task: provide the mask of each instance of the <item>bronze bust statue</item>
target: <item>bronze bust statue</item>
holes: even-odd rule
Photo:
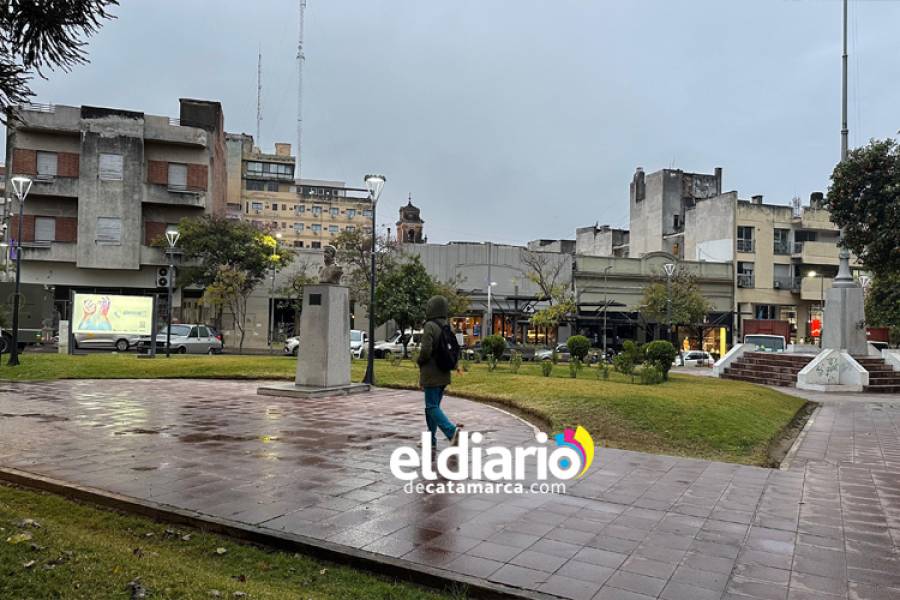
[[[343,268],[335,262],[336,256],[336,248],[330,244],[324,247],[324,265],[319,272],[319,282],[325,284],[339,284],[343,274]]]

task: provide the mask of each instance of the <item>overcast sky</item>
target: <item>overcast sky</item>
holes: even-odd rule
[[[627,227],[628,183],[637,165],[651,171],[671,167],[706,173],[723,166],[725,190],[737,189],[743,197],[764,193],[767,202],[783,203],[825,188],[839,154],[841,5],[838,0],[745,0],[741,1],[601,0],[308,0],[305,35],[303,177],[343,180],[359,186],[364,172],[383,172],[387,179],[377,222],[393,223],[409,192],[421,208],[429,241],[474,240],[521,243],[536,238],[574,237],[574,228],[598,222]],[[92,104],[177,116],[179,96],[221,100],[228,132],[255,132],[257,50],[263,52],[263,147],[270,150],[276,140],[295,143],[297,0],[124,0],[113,20],[90,43],[91,64],[35,83],[36,101],[75,105]],[[893,135],[900,129],[900,2],[850,1],[850,146]]]

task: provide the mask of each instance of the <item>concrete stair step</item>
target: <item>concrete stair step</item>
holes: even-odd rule
[[[865,386],[864,389],[866,392],[875,393],[900,393],[900,384],[894,385],[883,385],[877,384],[873,385]]]

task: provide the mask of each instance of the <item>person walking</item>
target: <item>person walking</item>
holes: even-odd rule
[[[448,325],[447,321],[449,309],[447,299],[439,294],[429,299],[426,305],[426,322],[424,326],[419,348],[418,364],[420,371],[420,385],[424,391],[426,425],[431,435],[432,447],[436,448],[437,441],[436,433],[439,428],[453,446],[457,444],[462,423],[455,424],[450,421],[440,406],[446,386],[451,383],[451,372],[458,369],[459,347],[456,337]]]

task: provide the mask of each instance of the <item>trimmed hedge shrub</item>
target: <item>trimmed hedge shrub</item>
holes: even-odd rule
[[[506,348],[506,341],[501,335],[491,335],[483,338],[481,349],[485,357],[492,356],[497,360],[500,360]]]
[[[644,348],[645,362],[657,368],[661,373],[664,380],[668,380],[668,373],[674,360],[677,355],[677,352],[673,344],[668,341],[662,340],[657,340],[647,344]]]
[[[579,359],[580,361],[584,361],[590,349],[590,342],[586,336],[576,335],[569,338],[566,343],[568,349],[572,357]]]

